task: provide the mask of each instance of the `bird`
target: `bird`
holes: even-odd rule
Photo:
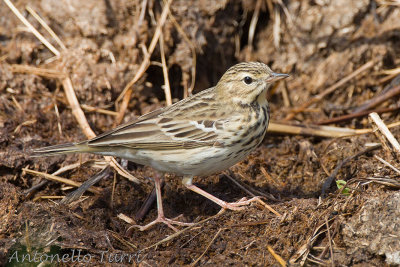
[[[182,177],[182,182],[185,187],[207,198],[225,209],[234,210],[241,210],[257,198],[249,199],[243,198],[237,202],[228,203],[195,186],[192,182],[193,176],[206,176],[223,171],[244,159],[262,142],[267,131],[270,118],[270,110],[267,95],[268,88],[277,81],[290,76],[286,74],[273,72],[266,64],[259,62],[243,62],[230,67],[222,76],[216,85],[166,107],[153,111],[88,140],[79,142],[45,147],[33,150],[32,156],[37,157],[73,153],[89,153],[107,156],[119,157],[140,164],[150,166],[156,170],[154,180],[156,191],[158,216],[155,220],[144,226],[134,225],[143,231],[158,223],[163,223],[176,231],[175,225],[191,225],[191,223],[182,222],[165,217],[162,204],[161,189],[161,173],[173,173]]]

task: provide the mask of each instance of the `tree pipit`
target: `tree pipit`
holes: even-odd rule
[[[269,107],[266,97],[267,90],[273,82],[288,77],[287,74],[274,73],[266,64],[255,62],[248,62],[235,65],[227,70],[215,87],[210,88],[167,107],[149,113],[87,141],[40,148],[33,151],[33,156],[48,156],[69,153],[90,153],[124,158],[143,165],[148,165],[161,172],[168,172],[183,176],[183,184],[189,189],[207,198],[226,209],[235,210],[241,209],[256,199],[242,199],[237,202],[231,203],[226,202],[208,193],[192,184],[192,177],[197,176],[204,176],[225,170],[236,163],[246,158],[262,141],[266,133],[269,121]],[[142,231],[157,223],[161,222],[176,230],[173,225],[189,225],[189,224],[165,218],[162,205],[160,181],[160,175],[154,177],[157,196],[158,218],[145,226],[138,226]]]

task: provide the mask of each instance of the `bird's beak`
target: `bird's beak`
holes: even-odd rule
[[[272,73],[270,77],[265,81],[270,82],[274,82],[279,80],[284,79],[290,76],[288,74],[276,73]]]

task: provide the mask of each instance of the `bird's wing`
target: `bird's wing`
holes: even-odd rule
[[[223,122],[216,120],[201,120],[179,119],[171,117],[161,117],[157,116],[146,119],[130,123],[88,141],[88,146],[125,146],[139,149],[143,148],[156,150],[161,149],[190,148],[205,146],[212,146],[217,142],[218,132],[223,126]]]
[[[183,103],[187,101],[178,102],[174,105],[167,108],[154,111],[143,116],[134,121],[120,126],[115,129],[100,135],[86,142],[87,146],[124,146],[139,149],[150,149],[155,150],[166,149],[189,148],[208,146],[221,145],[218,141],[218,134],[224,127],[226,119],[216,115],[216,108],[204,105],[204,101],[199,98],[197,102],[194,98],[189,105]],[[185,107],[192,107],[190,113]],[[204,118],[210,118],[205,121]],[[206,116],[209,112],[210,116]]]

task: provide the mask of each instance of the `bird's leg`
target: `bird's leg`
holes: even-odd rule
[[[154,203],[157,199],[156,188],[154,187],[151,193],[150,193],[145,201],[142,205],[138,212],[136,213],[134,218],[136,222],[142,220],[149,211]],[[164,179],[161,179],[161,189],[163,188],[164,184],[165,184]]]
[[[173,224],[177,225],[188,226],[193,225],[193,223],[188,223],[177,221],[171,219],[165,218],[164,213],[162,201],[161,190],[161,178],[159,174],[157,173],[154,177],[156,193],[157,205],[158,214],[157,219],[144,226],[134,225],[132,226],[139,228],[139,230],[143,231],[148,229],[154,225],[158,223],[163,223],[175,231],[179,230],[173,226]]]
[[[192,178],[194,177],[183,177],[185,178],[181,181],[188,189],[193,191],[207,198],[220,206],[225,209],[236,210],[243,210],[244,206],[248,205],[253,202],[259,200],[259,198],[258,197],[254,197],[248,200],[245,198],[243,198],[237,202],[234,202],[230,203],[222,200],[214,196],[207,192],[192,184]]]

